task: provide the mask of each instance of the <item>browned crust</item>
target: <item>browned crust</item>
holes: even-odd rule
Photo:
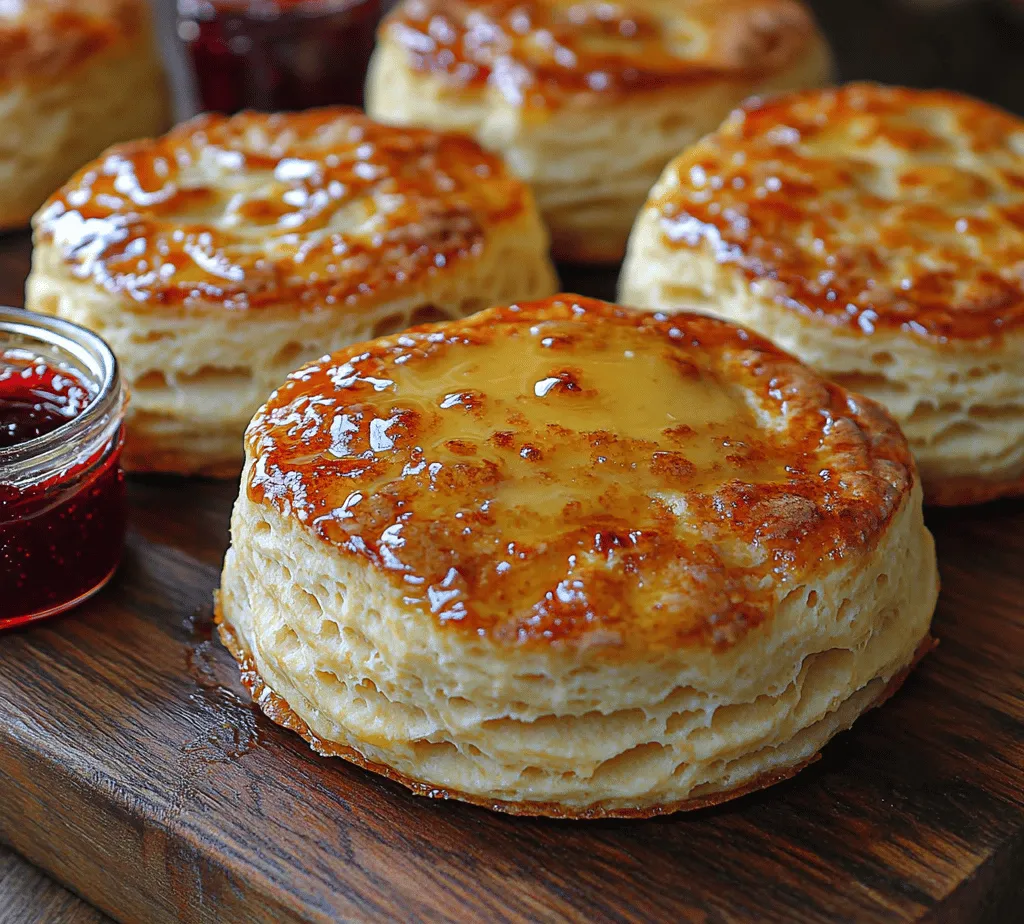
[[[624,233],[619,240],[610,240],[606,237],[596,238],[591,231],[561,231],[552,229],[552,252],[555,259],[564,262],[586,264],[615,264],[621,262],[625,256],[628,240],[628,232]]]
[[[122,466],[126,471],[139,474],[156,473],[216,479],[238,479],[242,468],[242,460],[209,462],[198,456],[164,450],[141,450],[135,438],[135,448],[124,456]]]
[[[47,81],[67,77],[76,69],[96,56],[118,46],[126,49],[133,43],[139,42],[150,21],[147,4],[138,0],[24,0],[24,12],[5,23],[0,19],[0,84],[20,80]]]
[[[509,173],[500,158],[463,135],[384,125],[353,108],[339,106],[285,113],[205,114],[175,127],[164,136],[117,145],[83,168],[49,199],[34,221],[37,244],[54,244],[74,275],[125,301],[133,311],[184,309],[240,312],[259,309],[355,311],[418,291],[424,280],[480,259],[498,228],[506,228],[534,210],[532,196],[524,183]],[[224,158],[253,180],[239,197],[223,187],[215,173],[181,183],[182,166],[203,157]],[[332,218],[357,203],[375,205],[382,194],[395,201],[378,226],[322,234]],[[203,220],[202,210],[226,205],[231,202],[244,233]],[[250,233],[259,228],[264,246],[253,248]]]
[[[1003,480],[987,479],[975,476],[960,476],[948,478],[930,479],[923,482],[925,504],[937,506],[959,506],[979,504],[1002,498],[1024,497],[1024,476]]]
[[[0,234],[28,229],[34,211],[28,210],[15,213],[10,213],[0,218]]]
[[[455,790],[444,789],[406,776],[388,765],[369,760],[353,748],[325,740],[316,735],[281,696],[268,687],[260,674],[253,658],[231,626],[223,621],[218,594],[215,601],[215,619],[222,642],[239,664],[241,680],[254,702],[271,721],[300,735],[319,756],[337,757],[403,785],[415,795],[435,799],[453,799],[507,814],[523,816],[538,816],[568,820],[641,819],[711,807],[766,788],[790,778],[821,757],[819,752],[794,765],[762,775],[740,787],[714,794],[640,809],[608,808],[598,802],[582,810],[553,802],[512,801],[487,799]],[[893,677],[875,700],[864,711],[880,706],[896,692],[919,661],[939,643],[929,633],[920,643],[909,665]]]
[[[408,605],[445,630],[545,646],[576,643],[600,630],[614,633],[616,658],[636,648],[734,645],[768,618],[775,604],[764,588],[784,572],[797,581],[873,549],[910,496],[917,473],[906,441],[893,420],[878,405],[827,382],[764,339],[714,318],[685,313],[662,317],[568,294],[486,311],[467,319],[422,327],[335,352],[328,363],[313,364],[281,386],[252,421],[245,438],[252,467],[243,487],[252,503],[269,506],[330,546],[326,553],[352,558],[403,587],[409,574],[440,593],[457,580],[458,619],[436,609],[426,589]],[[375,451],[370,431],[376,410],[350,417],[345,457],[332,455],[334,422],[370,396],[371,383],[451,350],[456,360],[500,339],[534,336],[549,321],[565,334],[558,362],[568,362],[577,341],[614,346],[629,332],[641,349],[667,356],[673,370],[691,369],[742,390],[787,428],[779,442],[763,442],[740,427],[734,434],[746,455],[730,455],[730,477],[708,489],[695,487],[701,471],[682,457],[667,457],[686,464],[672,468],[655,461],[648,443],[567,429],[557,439],[616,466],[647,466],[655,485],[633,494],[617,492],[614,524],[603,505],[564,505],[562,521],[542,535],[520,535],[515,561],[496,583],[484,563],[506,542],[502,520],[488,515],[470,521],[461,507],[467,498],[490,498],[523,479],[490,460],[519,459],[522,447],[491,442],[474,460],[447,465],[440,481],[429,471],[421,447],[431,424],[423,414],[406,411],[386,456]],[[686,516],[703,525],[701,539],[677,535],[675,514],[652,505],[651,491],[686,491]],[[573,557],[581,550],[611,562],[604,538],[611,530],[628,538],[627,567],[576,570]],[[662,600],[640,631],[633,616],[634,592]],[[754,562],[723,556],[712,535],[759,550]],[[297,431],[287,420],[324,396],[332,405]],[[362,379],[339,394],[331,370],[352,362]],[[353,491],[373,499],[343,519],[325,514],[344,508]],[[759,480],[755,474],[768,458],[783,458],[786,473]],[[400,522],[404,542],[398,554],[380,538]],[[503,507],[502,518],[530,518],[529,506]],[[560,595],[552,588],[561,580],[573,580],[575,595]],[[535,470],[554,482],[562,475],[556,468]],[[529,437],[535,442],[557,438],[540,430]],[[389,555],[400,557],[404,571],[391,567]],[[528,578],[539,567],[545,586]],[[541,563],[559,561],[557,576]],[[610,417],[593,427],[617,427]],[[664,448],[670,449],[672,437],[663,431]]]
[[[810,10],[795,0],[719,0],[682,4],[674,0],[636,0],[603,6],[582,4],[574,11],[548,0],[406,0],[382,24],[379,36],[402,49],[411,70],[440,76],[454,93],[479,93],[489,86],[498,89],[509,102],[532,108],[555,107],[569,100],[584,103],[646,92],[671,92],[723,82],[757,82],[792,66],[821,42]],[[679,32],[700,37],[690,44],[678,41]]]
[[[807,317],[809,323],[847,329],[868,343],[874,331],[896,331],[933,344],[998,342],[1024,326],[1024,284],[1015,268],[1023,261],[1024,159],[1009,140],[1024,132],[1024,120],[982,101],[953,92],[853,83],[837,88],[811,90],[748,101],[716,131],[681,154],[669,169],[676,180],[649,204],[660,213],[662,241],[669,249],[708,249],[718,263],[733,267],[750,281],[769,280],[776,304]],[[863,155],[875,144],[899,153],[883,171],[893,190],[881,194],[876,187],[880,167]]]
[[[205,455],[188,452],[188,438],[182,437],[180,448],[173,449],[159,448],[147,438],[146,432],[130,420],[121,462],[124,471],[142,474],[165,474],[216,479],[238,479],[243,466],[243,448],[240,436],[237,457],[210,459]]]

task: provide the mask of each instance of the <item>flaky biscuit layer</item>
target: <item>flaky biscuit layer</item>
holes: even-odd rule
[[[152,37],[147,5],[139,0],[71,4],[47,0],[27,0],[17,16],[0,16],[0,121],[5,129],[0,142],[0,230],[23,228],[46,198],[81,166],[113,143],[164,131],[170,120],[170,100],[166,77]]]
[[[817,85],[829,79],[829,52],[804,7],[789,1],[714,0],[693,4],[664,3],[597,8],[553,2],[516,3],[476,2],[440,5],[414,1],[404,4],[382,27],[368,82],[368,111],[386,121],[466,132],[505,156],[513,170],[531,184],[551,232],[556,256],[567,261],[606,262],[621,259],[632,221],[662,168],[679,150],[712,129],[746,96]]]
[[[247,433],[248,460],[234,514],[219,603],[226,638],[271,715],[304,733],[322,753],[337,753],[415,785],[509,810],[576,816],[662,812],[722,798],[792,773],[881,696],[912,663],[927,638],[937,587],[934,547],[921,517],[921,494],[905,442],[885,414],[825,383],[765,341],[713,320],[686,315],[667,321],[564,295],[542,303],[486,312],[464,323],[430,326],[356,347],[296,372],[254,419]]]
[[[1024,472],[1024,288],[1016,268],[1024,258],[1024,233],[1018,216],[1024,206],[1024,122],[990,106],[955,94],[852,85],[841,90],[809,92],[749,106],[667,168],[636,224],[622,276],[621,295],[624,302],[660,311],[699,309],[752,327],[845,386],[884,403],[901,425],[920,464],[927,499],[940,503],[964,503],[1018,493]]]
[[[180,127],[161,139],[115,148],[59,191],[36,221],[33,269],[27,284],[27,307],[70,319],[102,334],[114,348],[132,393],[124,464],[132,470],[237,475],[242,459],[241,431],[267,394],[299,364],[345,345],[428,320],[462,316],[510,299],[548,295],[557,284],[547,253],[547,236],[525,186],[469,139],[378,126],[354,110],[339,109],[280,116],[205,117]]]

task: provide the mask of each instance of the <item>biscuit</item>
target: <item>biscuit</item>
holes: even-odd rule
[[[506,172],[501,160],[465,137],[377,125],[356,110],[338,108],[277,115],[204,116],[179,126],[163,138],[116,147],[78,173],[36,217],[33,268],[27,286],[27,307],[70,319],[103,335],[115,350],[132,393],[124,461],[128,469],[237,477],[243,455],[241,433],[270,391],[300,364],[339,347],[426,320],[460,316],[515,298],[546,296],[556,289],[546,233],[527,186]]]
[[[830,55],[807,10],[796,0],[644,0],[615,4],[561,0],[407,0],[382,24],[368,82],[367,111],[385,121],[464,131],[505,156],[511,168],[531,184],[551,233],[556,259],[581,262],[609,262],[621,259],[632,223],[661,170],[681,149],[717,126],[735,105],[751,93],[800,88],[825,82],[830,72]]]
[[[748,105],[668,167],[636,224],[622,276],[622,301],[662,311],[696,307],[757,330],[840,384],[882,402],[900,423],[918,460],[927,501],[943,504],[969,503],[1024,492],[1024,121],[984,103],[952,93],[855,84],[836,90],[812,91]]]
[[[412,330],[340,351],[294,373],[257,414],[246,433],[247,454],[217,606],[222,638],[241,664],[243,680],[268,716],[303,735],[321,754],[338,755],[403,782],[419,794],[459,798],[509,812],[581,817],[654,814],[718,802],[793,774],[835,734],[894,690],[928,644],[938,573],[912,457],[898,428],[878,405],[831,384],[763,339],[717,319],[685,314],[670,319],[565,295]]]
[[[162,64],[154,43],[148,4],[143,0],[21,0],[0,8],[0,121],[4,129],[0,144],[0,231],[24,227],[45,199],[81,166],[113,143],[163,131],[170,123],[170,97]]]

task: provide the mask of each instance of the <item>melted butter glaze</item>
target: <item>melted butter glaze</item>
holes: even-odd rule
[[[854,83],[838,90],[811,91],[745,106],[711,136],[685,153],[673,166],[679,183],[654,204],[662,213],[663,237],[668,243],[692,248],[710,242],[719,260],[741,266],[751,280],[770,280],[781,304],[866,333],[895,328],[936,341],[985,339],[1024,325],[1024,121],[984,103],[951,92],[907,90]]]
[[[249,497],[297,520],[343,555],[354,556],[391,578],[405,603],[442,623],[509,642],[620,645],[732,644],[771,615],[777,585],[872,546],[912,484],[913,463],[895,424],[875,405],[830,385],[762,339],[717,320],[693,315],[662,318],[574,296],[486,311],[464,322],[429,325],[342,351],[295,372],[258,413],[247,431]]]
[[[162,138],[115,146],[100,160],[83,169],[48,201],[36,222],[37,237],[54,241],[77,276],[142,303],[240,309],[274,306],[326,307],[363,304],[414,287],[420,277],[481,253],[489,226],[516,216],[526,207],[525,187],[505,172],[502,162],[466,137],[379,125],[354,109],[338,107],[275,115],[248,112],[230,117],[207,115],[182,124]]]
[[[407,0],[385,22],[381,30],[403,46],[414,69],[441,74],[461,87],[493,86],[512,103],[543,107],[572,94],[606,94],[658,89],[679,84],[760,78],[791,65],[805,51],[816,31],[807,9],[793,0],[640,0],[618,3],[571,0]]]
[[[0,5],[0,83],[16,80],[47,80],[66,73],[97,54],[121,42],[139,40],[149,21],[144,0],[4,0]]]

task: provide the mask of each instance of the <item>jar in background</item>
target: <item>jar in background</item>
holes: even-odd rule
[[[100,337],[69,322],[16,309],[0,308],[0,630],[57,614],[89,598],[112,577],[120,561],[125,531],[125,484],[120,466],[125,400],[115,356]]]
[[[191,59],[202,110],[230,113],[245,109],[268,111],[297,110],[333,104],[362,105],[364,82],[382,6],[381,0],[178,0],[178,33]]]

